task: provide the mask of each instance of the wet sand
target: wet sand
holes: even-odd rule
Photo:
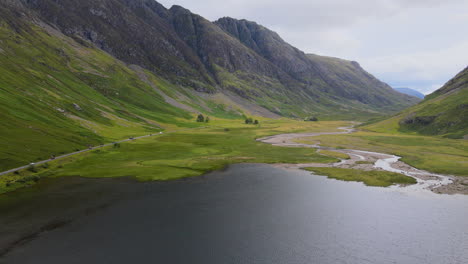
[[[275,166],[294,169],[299,169],[309,167],[325,167],[348,168],[363,170],[382,170],[400,173],[417,179],[417,184],[406,186],[393,186],[390,188],[403,188],[407,191],[414,191],[429,190],[436,193],[451,194],[468,194],[468,178],[437,174],[415,168],[399,160],[401,158],[395,155],[351,149],[336,149],[327,147],[323,147],[317,144],[307,144],[294,142],[300,138],[311,137],[323,135],[333,135],[354,133],[355,129],[348,127],[342,127],[343,132],[298,133],[284,134],[261,138],[257,139],[257,141],[283,147],[302,147],[313,148],[321,150],[331,150],[349,155],[350,159],[342,159],[340,162],[327,164],[314,163],[296,164],[276,164]],[[366,163],[358,165],[357,161]]]

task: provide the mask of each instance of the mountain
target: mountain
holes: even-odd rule
[[[173,83],[201,92],[213,94],[218,93],[235,95],[255,104],[263,107],[276,114],[286,116],[303,116],[312,113],[333,118],[338,116],[349,117],[355,115],[356,111],[371,114],[381,114],[396,111],[415,103],[413,99],[394,92],[386,85],[364,72],[359,77],[370,81],[363,86],[361,82],[354,82],[352,87],[342,86],[347,77],[334,74],[333,69],[321,67],[318,63],[302,52],[283,41],[277,34],[253,22],[224,18],[213,23],[179,6],[174,6],[168,9],[152,0],[84,0],[80,1],[66,0],[47,0],[37,1],[15,0],[23,3],[24,7],[42,21],[58,29],[67,36],[90,43],[128,64],[134,64],[149,70]],[[236,35],[234,28],[239,28],[244,35]]]
[[[401,93],[416,97],[422,99],[424,99],[425,95],[421,93],[420,92],[410,88],[393,88],[397,91]]]
[[[232,20],[234,24],[243,23],[254,25],[249,33],[253,42],[249,45],[246,39],[235,35],[219,21],[213,23],[179,6],[174,6],[169,9],[152,0],[1,0],[0,5],[0,137],[0,168],[4,169],[62,153],[66,153],[92,145],[158,130],[161,125],[193,126],[193,112],[226,118],[239,118],[246,114],[273,117],[287,116],[294,117],[317,116],[321,119],[361,119],[395,112],[415,103],[415,99],[395,92],[363,70],[358,63],[306,54],[283,41],[277,34],[261,26],[242,20]]]
[[[347,105],[354,105],[377,111],[390,111],[394,109],[401,109],[416,102],[413,98],[402,96],[394,91],[391,87],[377,79],[362,69],[358,63],[330,57],[307,54],[285,42],[278,34],[254,22],[224,17],[213,23],[219,26],[246,46],[250,48],[285,72],[295,80],[306,85],[306,91],[311,92],[317,96],[323,95],[335,103],[343,103]]]
[[[451,138],[466,138],[468,134],[468,67],[446,83],[443,87],[428,96],[420,103],[407,109],[395,116],[387,120],[370,125],[368,129],[381,129],[387,127],[397,127],[398,130],[405,132],[415,132],[426,135],[440,135]]]

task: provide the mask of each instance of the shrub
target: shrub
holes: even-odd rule
[[[310,118],[306,118],[305,121],[318,121],[318,118],[316,117],[308,117]]]
[[[204,122],[205,120],[204,116],[201,114],[200,113],[197,117],[197,120],[195,121],[200,122]]]
[[[31,172],[36,173],[37,171],[36,167],[33,165],[31,165],[26,169]]]
[[[259,123],[258,119],[257,121],[256,119],[254,122],[255,125],[258,125]]]
[[[27,182],[31,181],[38,182],[40,179],[40,177],[35,175],[30,175],[32,176],[28,176],[24,178],[24,181]]]
[[[208,117],[206,117],[205,121],[207,124],[210,120],[210,118]]]

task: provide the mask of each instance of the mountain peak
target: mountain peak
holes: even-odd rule
[[[193,13],[190,10],[183,7],[179,5],[172,5],[169,10],[172,12],[178,12],[189,13]]]

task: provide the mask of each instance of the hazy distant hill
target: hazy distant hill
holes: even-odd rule
[[[424,99],[425,95],[421,93],[420,92],[413,89],[407,88],[393,88],[397,91],[401,93],[416,97],[421,98],[419,99]]]

